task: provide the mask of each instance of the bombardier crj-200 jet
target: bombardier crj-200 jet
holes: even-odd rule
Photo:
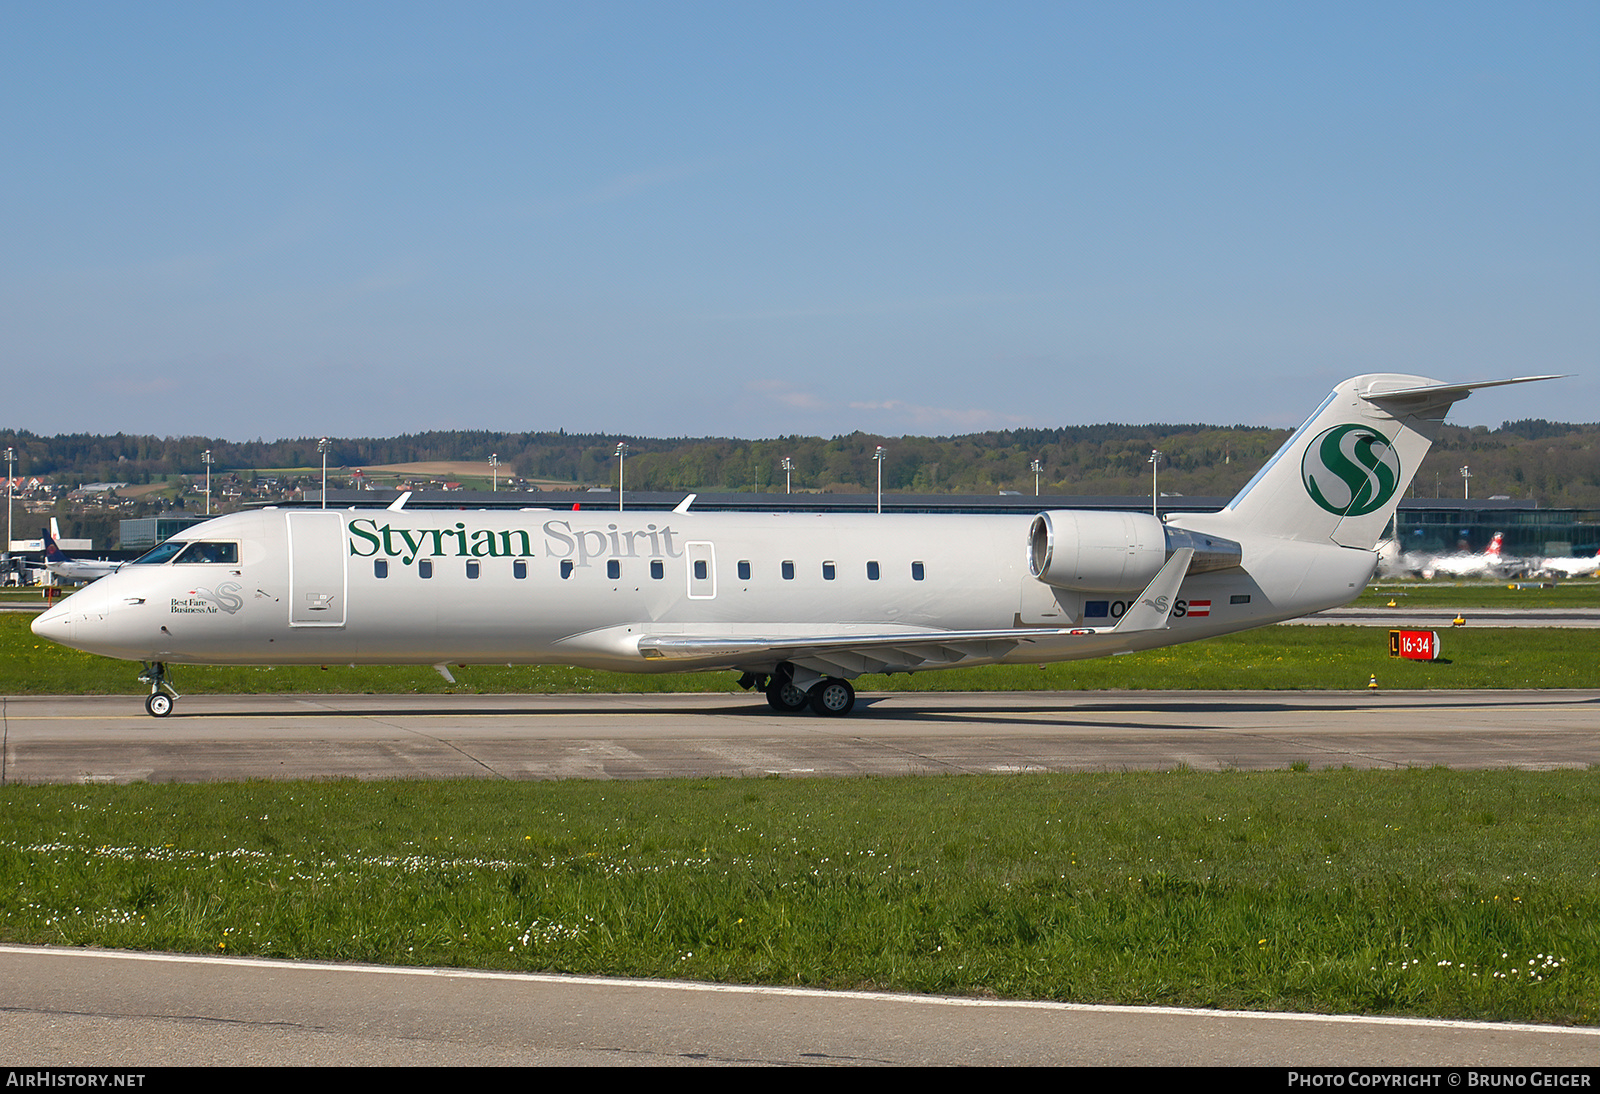
[[[228,515],[194,526],[36,618],[34,633],[77,649],[144,663],[148,713],[166,716],[178,697],[167,672],[172,664],[433,664],[448,676],[448,663],[551,663],[636,672],[732,670],[777,708],[843,716],[853,708],[857,676],[984,664],[1056,662],[1144,650],[1258,627],[1347,603],[1362,591],[1374,571],[1378,542],[1448,409],[1476,389],[1554,376],[1453,384],[1407,375],[1376,374],[1343,381],[1223,511],[1175,515],[1049,510],[1025,516],[694,513],[687,501],[671,513],[524,511],[406,511],[404,498],[386,510],[269,509]]]

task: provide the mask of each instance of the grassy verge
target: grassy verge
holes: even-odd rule
[[[1516,582],[1507,581],[1485,582],[1379,582],[1371,586],[1350,606],[1364,608],[1383,607],[1392,599],[1400,608],[1413,607],[1464,609],[1488,607],[1507,609],[1600,608],[1600,582],[1593,579],[1576,580],[1547,583],[1549,587],[1530,587],[1541,583],[1529,581],[1527,588],[1515,588]]]
[[[10,941],[343,960],[979,994],[1062,1000],[1418,1015],[1594,1024],[1600,991],[1600,786],[1592,772],[1458,772],[1437,769],[1400,772],[1156,773],[866,780],[705,780],[626,783],[257,783],[216,786],[8,787],[0,791],[0,936]]]
[[[951,691],[1120,689],[1359,689],[1376,675],[1382,688],[1589,688],[1600,679],[1600,630],[1458,629],[1441,634],[1444,660],[1436,664],[1390,659],[1387,629],[1332,626],[1269,628],[1122,657],[1048,665],[997,666],[890,676],[865,675],[856,684],[862,690]],[[452,685],[427,666],[174,667],[176,686],[183,694],[257,693],[575,693],[728,692],[737,690],[732,673],[636,675],[557,667],[470,666],[452,670],[459,683]],[[28,616],[0,615],[0,664],[5,668],[5,694],[137,694],[137,666],[66,649],[31,635]]]

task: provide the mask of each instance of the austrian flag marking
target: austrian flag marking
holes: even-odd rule
[[[1211,600],[1192,600],[1188,602],[1187,616],[1192,617],[1202,617],[1209,616],[1211,605]]]

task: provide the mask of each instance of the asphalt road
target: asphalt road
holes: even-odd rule
[[[1600,765],[1600,690],[1565,691],[1253,692],[882,693],[861,695],[854,714],[838,719],[772,712],[762,700],[742,695],[378,696],[193,696],[182,699],[169,719],[150,718],[137,697],[0,697],[0,780],[11,782],[213,781],[252,778],[641,778],[667,776],[801,776],[1164,769],[1183,764],[1198,770],[1417,766],[1550,768]]]
[[[1591,1068],[1600,1056],[1600,1030],[1496,1024],[1053,1004],[884,994],[322,964],[2,946],[0,950],[0,1059],[30,1067],[71,1064],[132,1070],[161,1065],[990,1065],[1164,1065]]]

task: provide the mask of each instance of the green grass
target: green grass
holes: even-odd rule
[[[1279,626],[1121,657],[1047,665],[995,666],[890,676],[868,675],[856,681],[860,690],[958,691],[1120,689],[1358,689],[1376,675],[1382,688],[1588,688],[1600,681],[1600,629],[1453,628],[1441,634],[1443,661],[1434,664],[1390,659],[1387,629],[1338,626],[1299,627]],[[458,682],[453,686],[427,666],[327,666],[258,667],[173,666],[175,685],[182,694],[259,693],[577,693],[736,692],[733,673],[637,675],[558,667],[469,666],[451,670]],[[27,614],[0,614],[0,664],[5,670],[4,694],[138,694],[137,666],[71,650],[32,636]]]
[[[1432,581],[1379,582],[1371,586],[1350,606],[1364,608],[1383,607],[1392,599],[1400,609],[1411,607],[1462,609],[1476,608],[1525,609],[1576,608],[1600,609],[1600,581],[1593,579],[1576,579],[1552,584],[1546,588],[1515,588],[1516,581]]]
[[[1459,772],[1435,769],[1398,772],[1157,773],[830,780],[685,780],[627,783],[353,782],[0,788],[0,938],[15,942],[948,993],[1079,1001],[1340,1012],[1596,1024],[1600,985],[1600,783],[1593,772]]]
[[[11,604],[23,604],[42,607],[45,603],[42,590],[35,587],[21,587],[9,586],[0,588],[0,603]]]

